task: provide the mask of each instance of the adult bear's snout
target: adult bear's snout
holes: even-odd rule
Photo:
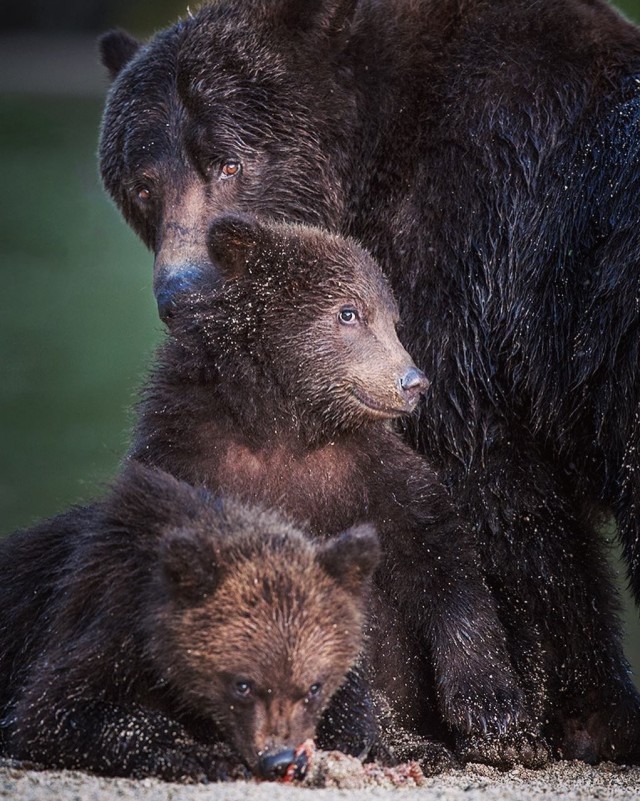
[[[154,287],[159,316],[165,324],[169,323],[176,307],[178,298],[182,295],[194,291],[202,282],[203,277],[200,269],[193,267],[187,267],[159,278]]]

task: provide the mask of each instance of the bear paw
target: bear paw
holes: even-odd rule
[[[563,759],[575,759],[594,764],[604,760],[637,763],[640,759],[640,720],[637,707],[629,704],[612,703],[605,708],[593,711],[593,707],[585,706],[588,711],[581,715],[567,715],[562,722],[562,732],[557,749],[559,756]]]
[[[456,754],[464,762],[478,762],[505,769],[519,765],[531,768],[538,768],[548,763],[551,757],[550,749],[530,715],[521,690],[508,681],[501,686],[468,688],[451,696],[445,707],[445,715],[456,739]]]
[[[400,764],[417,763],[425,776],[438,774],[451,769],[460,768],[461,764],[456,757],[445,745],[440,742],[420,736],[402,727],[397,726],[392,729],[386,729],[383,737],[369,756],[382,766],[394,767]]]
[[[460,763],[454,754],[442,744],[434,741],[426,740],[422,738],[416,738],[416,741],[408,751],[408,758],[402,760],[417,762],[425,776],[435,775],[446,771],[461,767]]]
[[[487,764],[504,770],[519,766],[530,768],[542,768],[551,760],[551,752],[549,747],[541,735],[521,731],[508,734],[494,734],[490,733],[467,735],[459,735],[456,739],[456,753],[460,760],[465,763],[471,762]]]
[[[204,783],[248,779],[251,775],[248,769],[240,762],[239,758],[223,746],[219,745],[210,746],[199,744],[192,745],[153,755],[154,765],[146,765],[142,772],[146,776],[155,776],[166,781],[188,783]]]
[[[443,715],[448,724],[454,732],[471,735],[482,735],[487,734],[506,735],[530,728],[530,715],[526,705],[522,691],[516,686],[507,683],[501,687],[497,686],[471,685],[442,694]]]

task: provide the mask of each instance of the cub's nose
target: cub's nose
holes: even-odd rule
[[[272,780],[284,777],[287,773],[290,767],[293,767],[293,778],[299,779],[304,777],[307,769],[307,757],[304,752],[300,753],[297,757],[294,749],[287,749],[276,753],[268,752],[260,757],[257,768],[258,775],[262,778]]]
[[[423,372],[414,366],[408,369],[406,373],[400,378],[400,385],[403,393],[410,399],[416,398],[429,387],[429,383]]]

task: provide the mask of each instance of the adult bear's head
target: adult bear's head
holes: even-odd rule
[[[110,31],[100,39],[101,57],[114,81],[106,105],[100,143],[100,169],[106,187],[132,227],[155,254],[154,288],[161,316],[170,315],[176,293],[191,288],[203,271],[213,270],[207,250],[207,234],[211,219],[226,211],[248,211],[273,218],[305,222],[335,229],[344,211],[344,200],[354,161],[355,101],[350,72],[345,65],[356,0],[220,0],[155,36],[147,45],[138,42],[123,31]]]

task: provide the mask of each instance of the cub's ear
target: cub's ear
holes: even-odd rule
[[[349,31],[354,14],[358,4],[358,0],[285,0],[281,5],[279,18],[287,27],[307,32],[319,32],[332,38],[343,40]]]
[[[216,550],[210,538],[192,529],[182,528],[168,531],[161,544],[160,559],[161,579],[172,598],[190,603],[197,603],[215,591],[224,573],[221,555]]]
[[[102,64],[106,67],[112,80],[118,75],[123,68],[132,58],[141,47],[141,43],[125,31],[120,29],[115,29],[105,33],[98,38],[98,48]]]
[[[318,556],[318,560],[327,573],[353,594],[360,594],[364,583],[369,579],[380,558],[380,546],[375,527],[369,524],[354,526],[337,536],[332,538],[321,546]]]
[[[128,459],[109,491],[100,503],[106,524],[113,528],[128,530],[139,539],[161,537],[170,528],[175,529],[211,514],[210,510],[215,501],[204,489],[192,486],[155,467],[146,466],[134,459]]]
[[[265,240],[267,236],[266,229],[254,218],[248,215],[233,213],[216,218],[208,230],[208,248],[210,257],[215,267],[220,271],[224,278],[233,278],[243,276],[256,250]]]

